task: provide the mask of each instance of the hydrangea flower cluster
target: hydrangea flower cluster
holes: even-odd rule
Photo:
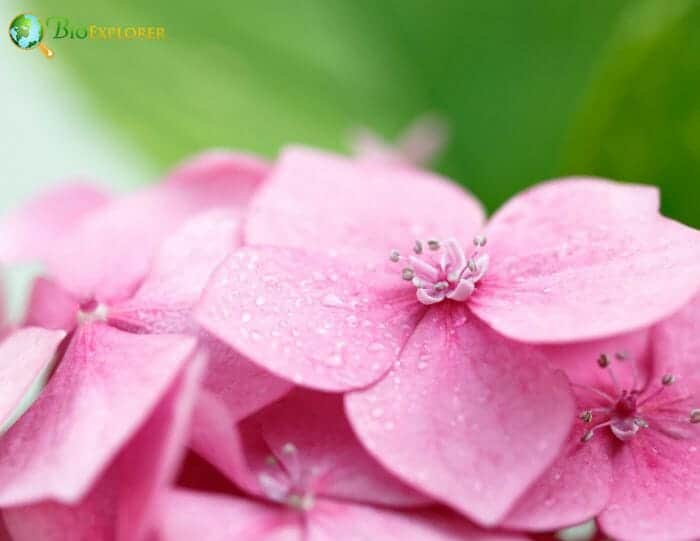
[[[421,170],[405,155],[365,140],[374,152],[351,159],[308,148],[287,147],[273,164],[245,154],[210,152],[183,164],[158,185],[116,197],[85,183],[69,183],[41,195],[6,218],[0,228],[0,262],[40,261],[43,273],[34,280],[22,322],[0,321],[0,420],[7,428],[0,438],[0,538],[21,541],[292,541],[433,541],[446,540],[509,541],[553,539],[564,528],[594,520],[600,536],[621,541],[695,540],[700,532],[700,232],[660,215],[656,188],[582,177],[546,181],[512,198],[487,221],[481,203],[449,180]],[[40,377],[45,380],[34,402],[18,417],[18,406]],[[405,144],[423,161],[429,148],[416,137]]]

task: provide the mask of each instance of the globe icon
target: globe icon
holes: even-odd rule
[[[43,37],[43,29],[40,22],[36,16],[29,14],[21,14],[14,18],[10,24],[9,33],[11,39],[15,45],[22,49],[27,50],[35,48],[41,41]]]

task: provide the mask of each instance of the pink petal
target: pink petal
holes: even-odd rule
[[[120,456],[118,470],[121,497],[118,529],[125,541],[130,541],[146,534],[158,520],[157,509],[161,502],[165,488],[172,484],[184,455],[190,432],[193,411],[205,362],[205,355],[199,353],[183,369],[155,409],[147,422],[139,431]]]
[[[598,518],[599,525],[606,534],[617,539],[633,541],[657,541],[661,539],[693,540],[700,538],[700,469],[697,465],[698,442],[660,437],[649,431],[640,431],[631,444],[621,446],[613,464],[615,476],[609,505]]]
[[[246,208],[266,177],[270,172],[271,166],[263,159],[255,155],[217,150],[202,153],[180,164],[178,168],[171,172],[167,180],[170,186],[191,190],[193,186],[199,189],[198,196],[209,200],[203,207],[215,206],[223,204],[230,205],[241,209]]]
[[[678,379],[676,383],[684,386],[696,397],[698,402],[697,407],[700,407],[700,374],[698,369],[700,361],[700,294],[675,314],[655,327],[652,332],[654,360],[654,373],[652,377],[657,380],[665,374],[673,374]]]
[[[440,152],[446,144],[448,136],[448,129],[442,118],[434,115],[427,114],[418,118],[409,125],[395,144],[388,143],[371,131],[362,129],[355,133],[352,143],[353,153],[357,159],[366,162],[397,167],[420,167],[427,166]]]
[[[39,277],[34,281],[29,300],[24,324],[30,326],[39,326],[48,329],[59,329],[69,332],[74,329],[77,323],[77,317],[80,306],[77,300],[60,286],[54,282],[43,277]]]
[[[574,423],[568,442],[557,460],[518,501],[500,525],[505,528],[517,530],[551,531],[577,524],[582,523],[594,517],[605,507],[609,499],[612,476],[610,439],[603,437],[595,437],[584,444],[581,443],[582,430],[580,423]]]
[[[119,199],[83,220],[72,234],[61,240],[52,252],[48,267],[51,275],[67,289],[82,300],[96,299],[103,302],[120,301],[132,294],[148,271],[151,261],[162,241],[186,219],[194,214],[216,207],[230,207],[239,211],[262,181],[263,168],[246,157],[232,155],[224,159],[220,156],[206,157],[193,164],[186,165],[184,171],[173,172],[173,180]]]
[[[109,196],[99,188],[86,184],[75,183],[62,185],[46,192],[30,201],[20,209],[6,217],[0,225],[0,260],[4,262],[13,262],[45,259],[53,243],[73,229],[85,217],[105,205],[109,200]]]
[[[510,337],[530,342],[561,342],[594,339],[629,331],[654,323],[669,315],[691,299],[700,286],[700,232],[658,215],[658,192],[651,188],[583,178],[549,182],[524,192],[507,203],[493,218],[487,229],[490,268],[471,300],[471,308],[492,327]]]
[[[12,536],[12,541],[64,541],[68,539],[93,540],[101,540],[115,539],[116,510],[112,494],[116,484],[112,475],[108,480],[100,482],[95,489],[76,505],[69,506],[54,502],[47,502],[7,509],[3,511],[7,527]]]
[[[248,466],[242,441],[234,418],[224,402],[218,397],[207,391],[202,391],[199,396],[194,411],[190,447],[194,451],[231,481],[248,492],[253,493],[258,493],[258,483],[254,474]]]
[[[15,330],[0,343],[0,424],[5,423],[19,405],[25,395],[44,369],[51,363],[58,347],[66,334],[61,331],[51,331],[39,328],[29,328]]]
[[[0,266],[0,341],[10,332],[10,323],[8,320],[8,308],[7,293],[5,284],[2,273],[2,269]]]
[[[639,386],[643,386],[651,376],[652,362],[652,345],[650,327],[645,329],[603,339],[566,344],[557,344],[545,345],[538,348],[547,358],[551,365],[565,372],[571,382],[579,386],[585,386],[613,392],[613,388],[610,370],[601,368],[597,361],[602,354],[606,354],[612,363],[612,371],[620,382],[631,386],[636,370]],[[574,392],[589,402],[592,397],[588,391],[575,387]],[[583,409],[587,404],[580,404]]]
[[[298,389],[245,421],[242,426],[254,427],[255,432],[259,430],[268,447],[263,456],[257,456],[257,467],[264,471],[264,460],[272,451],[283,464],[293,460],[294,465],[287,464],[290,468],[298,467],[305,471],[314,471],[312,483],[318,497],[335,498],[391,506],[427,504],[429,499],[409,488],[387,472],[363,448],[352,430],[344,412],[342,396]],[[294,456],[290,456],[282,451],[287,444],[292,444],[295,450]]]
[[[322,390],[339,391],[365,386],[379,378],[395,358],[424,310],[423,306],[415,300],[415,291],[394,276],[376,270],[360,269],[325,258],[294,250],[261,247],[239,249],[216,271],[205,291],[195,317],[203,327],[268,370],[286,379]]]
[[[176,335],[164,336],[127,334],[100,323],[85,324],[77,330],[57,370],[37,401],[0,441],[0,504],[5,506],[31,503],[50,498],[65,503],[76,503],[87,491],[106,466],[146,420],[193,352],[196,344],[194,339]]]
[[[232,420],[237,422],[257,411],[280,398],[292,389],[293,384],[272,374],[238,353],[227,345],[212,337],[199,338],[209,353],[209,361],[202,386],[223,401],[227,408]]]
[[[134,541],[142,539],[153,528],[163,491],[175,472],[185,440],[198,377],[203,363],[197,362],[189,364],[176,380],[143,426],[84,498],[74,506],[48,502],[6,509],[5,516],[9,527],[16,541],[57,541],[65,539],[68,531],[71,539]]]
[[[212,494],[182,490],[175,490],[167,496],[161,508],[160,516],[161,532],[163,541],[245,541],[303,541],[301,517],[293,512],[285,510],[279,506],[267,505],[257,501]]]
[[[164,242],[144,283],[132,297],[125,301],[111,306],[109,312],[109,322],[119,327],[139,332],[160,333],[195,333],[197,327],[191,319],[192,310],[213,271],[240,242],[240,220],[229,210],[217,209],[205,212],[190,219]]]
[[[374,541],[399,539],[403,541],[525,541],[526,537],[518,535],[484,531],[462,519],[451,516],[445,513],[429,512],[398,512],[374,507],[323,500],[308,514],[306,541]]]
[[[379,383],[365,391],[349,394],[346,399],[349,418],[360,439],[385,467],[405,480],[466,514],[478,522],[490,525],[498,523],[527,488],[555,459],[570,429],[575,407],[564,374],[548,369],[545,358],[531,348],[502,338],[463,310],[461,305],[437,306],[428,312],[402,352],[399,361]]]
[[[239,242],[239,222],[229,211],[213,210],[201,214],[189,220],[173,235],[165,241],[151,271],[143,284],[132,298],[109,308],[109,322],[122,329],[150,333],[182,333],[199,335],[202,346],[206,348],[210,359],[206,373],[204,387],[209,389],[226,403],[234,421],[241,419],[280,397],[291,389],[292,384],[271,374],[253,363],[225,344],[200,329],[192,319],[192,310],[213,271]]]
[[[1,514],[0,515],[0,541],[12,541],[12,537],[10,537],[10,534],[6,527],[5,521],[4,520]]]
[[[246,229],[247,243],[297,247],[359,258],[362,262],[383,263],[392,249],[410,249],[416,239],[457,237],[468,239],[481,229],[484,218],[483,209],[478,202],[457,186],[436,175],[409,169],[379,167],[304,148],[291,148],[284,152],[268,182],[253,201]]]
[[[698,439],[677,440],[649,431],[640,431],[630,443],[622,446],[614,459],[615,480],[609,505],[599,518],[599,524],[606,534],[616,537],[638,541],[654,541],[658,539],[697,539],[700,534],[700,516],[697,511],[700,506],[700,469],[697,465]],[[697,400],[700,382],[696,369],[700,352],[700,300],[697,296],[679,312],[653,329],[654,379],[660,378],[663,373],[676,374],[677,380],[674,386],[682,386]]]

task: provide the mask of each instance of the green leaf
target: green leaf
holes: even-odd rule
[[[671,2],[647,1],[634,4],[622,15],[620,25],[609,45],[608,51],[595,76],[569,136],[563,169],[569,172],[586,172],[608,177],[658,185],[662,190],[663,209],[666,213],[692,225],[700,226],[698,203],[700,195],[700,94],[698,87],[700,80],[700,2],[675,0]]]
[[[68,17],[73,25],[164,25],[168,40],[161,42],[127,42],[47,39],[69,76],[80,80],[88,90],[93,108],[106,116],[162,168],[204,147],[241,147],[272,156],[286,143],[299,142],[343,150],[351,128],[364,125],[392,138],[413,118],[428,111],[443,114],[451,125],[452,138],[438,168],[470,188],[492,209],[520,188],[558,173],[564,140],[598,58],[627,0],[535,0],[528,2],[487,2],[399,0],[341,2],[324,0],[299,2],[210,0],[202,2],[77,0],[64,0],[58,13],[54,2],[39,0],[48,14]]]

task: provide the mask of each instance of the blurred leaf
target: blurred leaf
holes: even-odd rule
[[[167,42],[115,42],[56,40],[49,42],[69,76],[80,79],[90,93],[95,110],[104,113],[163,168],[190,153],[211,146],[241,147],[272,155],[290,141],[343,150],[348,131],[359,125],[368,126],[391,138],[414,117],[427,111],[442,113],[452,126],[452,141],[438,168],[468,186],[492,209],[518,189],[557,173],[568,127],[587,86],[588,80],[621,10],[629,3],[624,0],[547,0],[486,2],[405,0],[368,1],[310,0],[301,3],[283,0],[186,2],[123,0],[62,0],[60,10],[50,0],[36,0],[46,15],[63,15],[75,23],[106,25],[161,25],[167,27]]]
[[[664,212],[694,226],[700,226],[700,213],[698,206],[700,193],[700,2],[675,0],[670,2],[647,1],[634,4],[622,14],[619,27],[611,41],[608,52],[595,77],[568,140],[564,169],[568,172],[586,172],[617,179],[646,182],[661,186]]]

